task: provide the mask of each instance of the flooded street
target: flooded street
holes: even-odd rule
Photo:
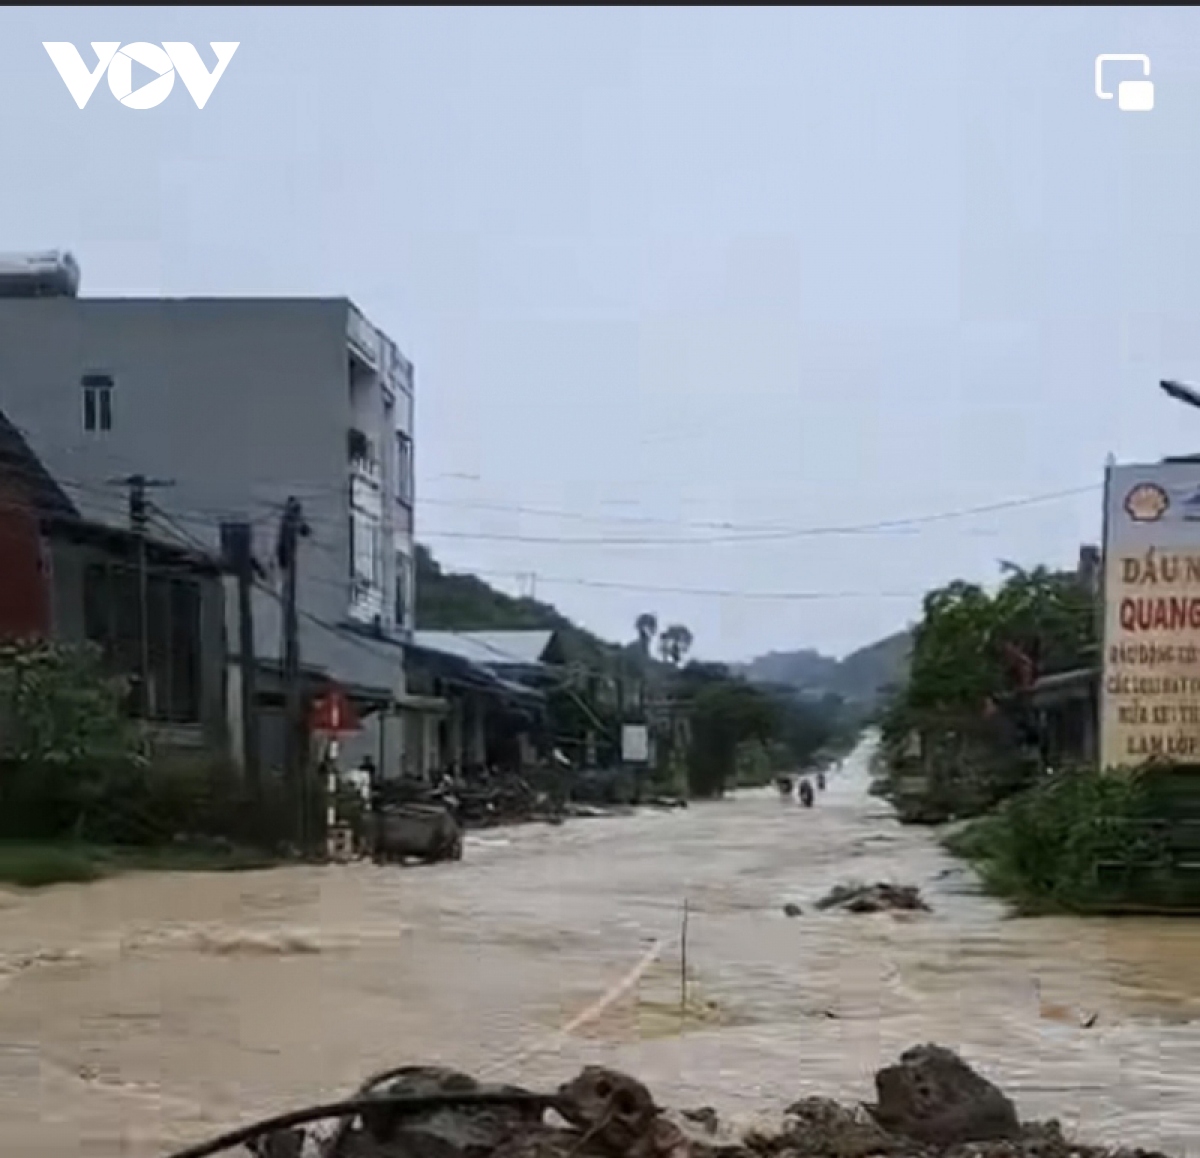
[[[885,805],[866,797],[866,751],[861,749],[810,811],[782,804],[770,790],[679,812],[498,831],[471,838],[464,862],[402,871],[366,865],[219,875],[145,875],[30,894],[0,893],[0,1152],[32,1158],[147,1158],[255,1115],[348,1090],[370,1071],[392,1063],[437,1062],[533,1085],[561,1081],[587,1060],[629,1068],[666,1100],[739,1112],[778,1108],[807,1092],[867,1098],[872,1070],[906,1046],[930,1039],[959,1049],[1012,1094],[1026,1116],[1055,1116],[1089,1136],[1200,1156],[1200,921],[1005,919],[999,905],[971,893],[968,880],[925,831],[898,827]],[[846,878],[889,879],[922,887],[933,913],[859,916],[815,912],[813,901]],[[708,1016],[681,1028],[679,939],[686,897],[691,997],[707,1004]],[[570,1034],[557,1034],[650,957],[654,959],[635,984]],[[1091,1030],[1048,1016],[1050,1003],[1098,1020]],[[781,912],[787,901],[805,909],[795,920]]]

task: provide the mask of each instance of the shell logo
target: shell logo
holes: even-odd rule
[[[1130,518],[1137,523],[1155,522],[1161,519],[1170,506],[1169,496],[1163,488],[1154,483],[1142,483],[1132,488],[1125,498],[1124,507]]]

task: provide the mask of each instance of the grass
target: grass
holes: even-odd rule
[[[97,880],[106,874],[90,851],[65,845],[6,842],[0,844],[0,882],[24,888],[37,888],[59,883],[77,883]]]
[[[0,883],[30,889],[65,883],[86,883],[129,871],[181,871],[185,872],[246,871],[278,865],[279,860],[250,849],[212,849],[189,846],[134,847],[93,845],[63,841],[58,842],[0,841]]]

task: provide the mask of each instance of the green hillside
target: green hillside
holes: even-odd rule
[[[476,575],[445,570],[425,546],[416,546],[416,622],[418,629],[470,631],[495,630],[557,630],[569,658],[580,660],[614,653],[618,648],[573,622],[551,605],[532,598],[511,596],[494,588]]]

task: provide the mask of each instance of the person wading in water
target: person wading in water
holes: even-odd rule
[[[807,808],[813,806],[814,800],[814,791],[809,780],[806,778],[801,781],[799,788],[799,798],[802,805]]]

